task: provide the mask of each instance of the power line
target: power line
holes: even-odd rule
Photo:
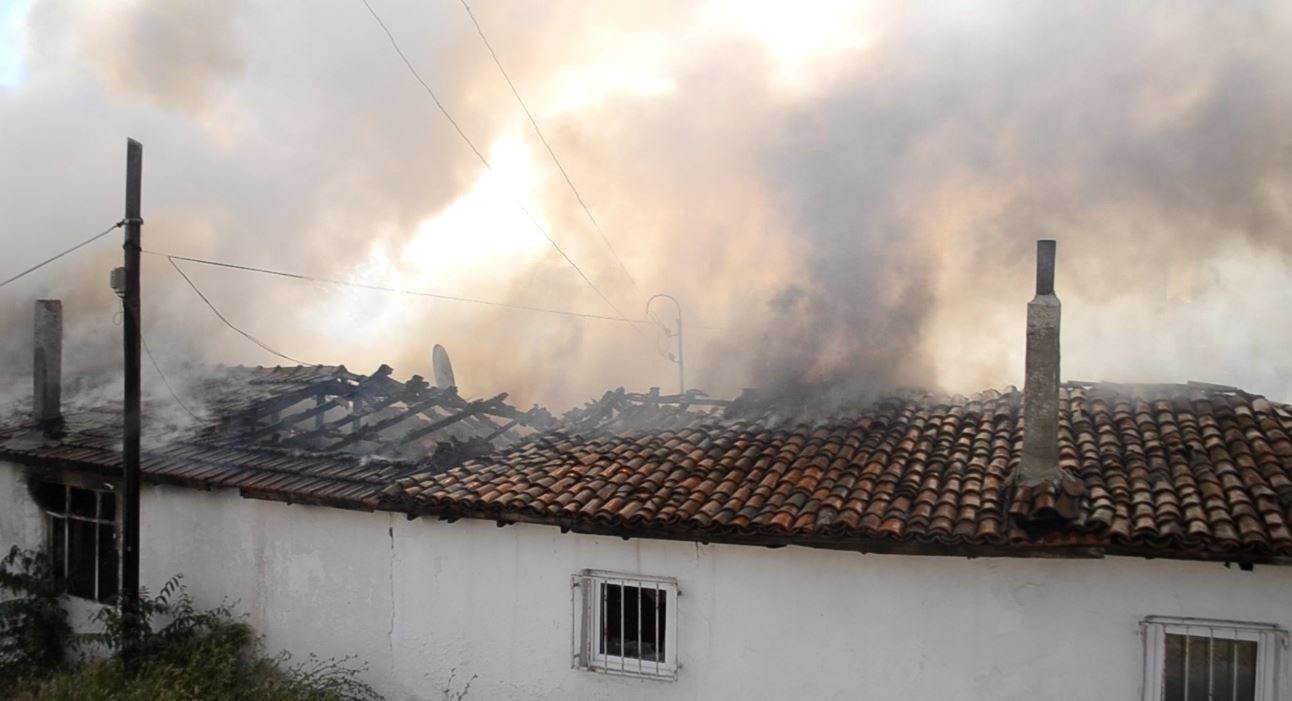
[[[168,260],[175,269],[194,291],[206,304],[223,323],[264,350],[276,356],[300,365],[312,365],[312,364],[284,354],[274,349],[232,323],[221,313],[179,266],[175,259],[168,256]]]
[[[195,420],[199,420],[195,413],[189,409],[176,393],[147,344],[145,335],[141,331],[140,336],[141,344],[144,351],[147,355],[152,365],[161,379],[163,384],[178,405]],[[126,313],[123,301],[120,312],[114,314],[113,321],[114,325],[120,324],[119,318]],[[136,328],[143,328],[136,313],[135,318]]]
[[[196,421],[200,421],[196,414],[181,400],[169,381],[150,349],[143,333],[141,331],[140,336],[141,344],[152,365],[156,371],[166,389],[177,404],[192,418]],[[136,318],[137,326],[142,327]]]
[[[379,15],[367,0],[360,0],[383,31],[397,54],[409,71],[431,98],[440,112],[449,122],[456,132],[490,173],[494,172],[491,163],[468,136],[437,96],[429,85],[422,77],[402,50],[394,36]],[[618,316],[626,320],[625,316],[609,298],[573,260],[521,202],[517,200],[516,205],[530,222],[559,254]]]
[[[174,390],[148,346],[146,340],[142,334],[140,335],[142,346],[152,365],[157,372],[163,384],[178,405],[195,420],[199,420],[195,413],[187,407]]]
[[[644,292],[628,269],[597,221],[566,170],[551,146],[503,65],[466,0],[460,0],[488,52],[534,130],[592,225],[624,274],[635,289],[644,296]]]
[[[637,325],[651,323],[646,319],[633,319],[544,307],[503,302],[460,296],[340,280],[253,266],[165,253],[143,249],[144,254],[162,257],[175,261],[181,261],[203,265],[336,286],[455,302],[464,303],[584,319]],[[727,327],[712,326],[695,323],[692,327],[708,330],[727,330]]]
[[[263,274],[292,279],[360,289],[496,307],[543,313],[580,318],[634,324],[646,323],[644,320],[634,320],[611,316],[487,300],[460,296],[404,289],[386,286],[315,277],[308,275],[265,268],[149,251],[143,251],[148,254],[166,257],[174,266],[174,261],[183,261],[210,266]]]
[[[114,224],[107,229],[23,271],[7,279],[0,283],[0,287],[7,285],[87,245],[105,236],[114,230],[121,227],[125,224],[125,219]]]

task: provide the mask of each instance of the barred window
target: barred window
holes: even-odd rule
[[[592,571],[586,571],[574,577],[575,597],[575,667],[609,673],[667,679],[676,678],[676,598],[678,594],[676,582],[670,579]]]
[[[1145,668],[1144,701],[1275,701],[1277,673],[1280,646],[1286,641],[1282,629],[1272,625],[1201,619],[1150,617],[1144,620],[1145,648]]]
[[[53,483],[36,484],[37,499],[45,510],[49,553],[57,576],[66,580],[68,594],[96,601],[106,601],[118,592],[119,568],[116,534],[115,495],[111,492],[86,489]]]

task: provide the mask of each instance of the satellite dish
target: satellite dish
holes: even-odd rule
[[[455,378],[451,362],[448,354],[446,350],[442,345],[436,344],[433,349],[432,357],[433,363],[433,371],[435,386],[442,389],[456,386]]]

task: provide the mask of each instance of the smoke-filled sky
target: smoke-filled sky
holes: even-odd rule
[[[472,11],[627,271],[620,267],[555,168],[458,0],[370,0],[425,81],[494,166],[486,171],[402,63],[362,2],[5,0],[0,11],[0,279],[79,241],[121,218],[125,138],[144,142],[144,248],[370,284],[639,320],[651,293],[670,293],[683,304],[688,385],[729,396],[748,386],[808,385],[843,398],[906,385],[962,392],[1021,383],[1025,305],[1032,294],[1034,240],[1058,239],[1064,379],[1227,383],[1282,399],[1292,397],[1292,314],[1286,314],[1292,231],[1292,7],[1284,3],[986,3],[474,1]],[[676,389],[676,367],[660,354],[672,343],[655,326],[561,316],[359,290],[186,264],[185,271],[232,322],[289,356],[368,372],[384,361],[401,375],[430,374],[430,347],[448,347],[464,394],[511,391],[513,400],[564,408],[614,387]],[[120,364],[118,309],[106,277],[121,257],[115,234],[0,291],[0,349],[10,376],[26,382],[32,299],[65,299],[67,374],[113,373]],[[145,256],[144,336],[164,369],[181,381],[193,363],[283,363],[221,324],[164,258]],[[615,306],[602,301],[517,206],[522,203]],[[652,309],[671,324],[674,309],[660,299]]]

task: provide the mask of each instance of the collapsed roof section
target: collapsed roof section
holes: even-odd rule
[[[382,365],[369,375],[355,374],[341,366],[228,368],[228,373],[207,379],[200,392],[213,419],[204,436],[220,444],[271,446],[307,452],[376,455],[413,460],[453,454],[461,457],[486,454],[556,425],[555,417],[538,405],[523,411],[506,402],[506,392],[484,399],[464,399],[454,387],[433,387],[417,374],[402,382],[393,378],[390,366]]]
[[[341,366],[229,367],[198,382],[197,391],[212,422],[203,430],[203,438],[228,446],[268,446],[312,453],[348,453],[417,461],[433,458],[437,465],[456,464],[464,460],[511,448],[537,435],[551,431],[577,435],[612,434],[641,429],[674,429],[719,419],[730,402],[710,398],[696,390],[676,395],[662,395],[656,387],[646,393],[630,393],[618,388],[558,418],[537,404],[524,411],[507,402],[507,392],[480,399],[464,399],[455,387],[433,387],[417,374],[402,382],[393,378],[390,366],[382,365],[369,375],[356,374]]]

